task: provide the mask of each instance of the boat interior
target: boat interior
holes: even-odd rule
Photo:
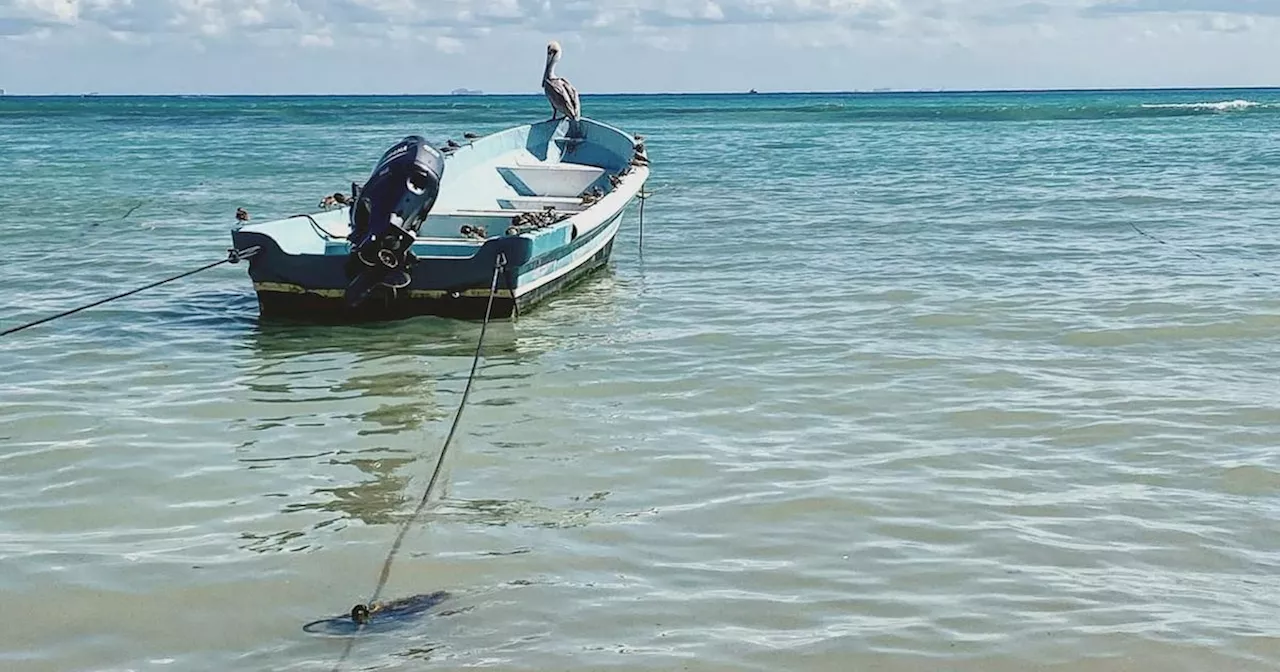
[[[581,213],[597,199],[611,192],[618,177],[628,171],[636,154],[636,141],[621,130],[584,118],[574,138],[565,137],[569,123],[563,119],[515,127],[462,144],[449,153],[437,200],[416,238],[447,242],[469,242],[503,234],[520,214],[534,213],[545,221],[548,207],[553,215]],[[315,243],[314,234],[319,234],[323,245],[338,244],[349,232],[347,207],[340,207],[319,212],[249,225],[248,229],[273,235],[282,246],[297,253]],[[300,228],[299,219],[309,223]]]
[[[438,200],[419,233],[420,238],[464,238],[463,227],[480,228],[492,235],[500,235],[513,218],[523,213],[540,213],[551,207],[557,213],[577,213],[589,207],[590,201],[582,197],[588,193],[605,194],[613,189],[611,179],[630,164],[633,148],[628,138],[619,138],[587,123],[583,138],[569,139],[563,136],[566,124],[543,123],[507,131],[461,147],[449,157]]]

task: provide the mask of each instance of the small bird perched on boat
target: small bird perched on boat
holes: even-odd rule
[[[332,195],[326,196],[320,202],[319,207],[328,210],[330,208],[348,204],[348,200],[346,196],[339,192],[334,192]]]
[[[558,113],[569,119],[574,125],[580,119],[581,109],[578,91],[567,79],[554,75],[554,68],[561,56],[561,45],[556,41],[551,41],[547,47],[547,58],[542,83],[545,94],[553,109],[553,113],[550,120],[556,120]]]
[[[636,136],[637,140],[634,148],[633,157],[631,161],[631,165],[649,165],[649,161],[642,136]]]

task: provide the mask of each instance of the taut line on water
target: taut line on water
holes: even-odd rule
[[[248,259],[256,255],[260,248],[254,246],[244,250],[230,249],[226,258],[174,276],[125,292],[108,297],[97,301],[0,332],[1,337],[94,307],[116,300],[199,273],[226,263],[236,263],[242,259]]]
[[[1172,247],[1180,247],[1171,244],[1166,241],[1155,236],[1147,232],[1130,221],[1129,224],[1136,232],[1145,237],[1160,244]],[[1196,251],[1185,248],[1178,248],[1212,264],[1212,260]],[[1256,271],[1246,271],[1256,277],[1264,277],[1264,274]]]

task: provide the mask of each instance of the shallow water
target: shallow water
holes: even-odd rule
[[[654,166],[642,254],[634,222],[620,235],[612,267],[547,306],[489,330],[480,374],[449,459],[443,498],[408,536],[387,588],[388,598],[447,589],[454,597],[415,627],[359,640],[345,669],[420,669],[423,662],[511,670],[1123,670],[1259,670],[1280,668],[1280,594],[1270,576],[1280,562],[1280,387],[1276,185],[1280,178],[1280,91],[1206,91],[924,96],[689,96],[585,98],[589,115],[645,135]],[[230,266],[7,337],[0,352],[0,600],[10,608],[0,639],[3,670],[333,669],[344,642],[302,633],[302,626],[367,599],[399,524],[420,498],[464,386],[479,325],[427,318],[346,329],[260,323],[243,266]],[[32,99],[0,98],[0,188],[5,216],[0,329],[222,257],[236,206],[260,219],[310,210],[322,195],[359,180],[383,149],[407,133],[487,132],[548,114],[540,98]]]

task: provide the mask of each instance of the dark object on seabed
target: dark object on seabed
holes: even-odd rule
[[[404,627],[415,621],[427,611],[443,602],[451,596],[447,591],[437,591],[432,593],[416,595],[387,602],[376,603],[372,605],[357,605],[346,615],[314,621],[305,625],[302,629],[308,633],[339,636],[353,635],[359,632],[383,632]]]

